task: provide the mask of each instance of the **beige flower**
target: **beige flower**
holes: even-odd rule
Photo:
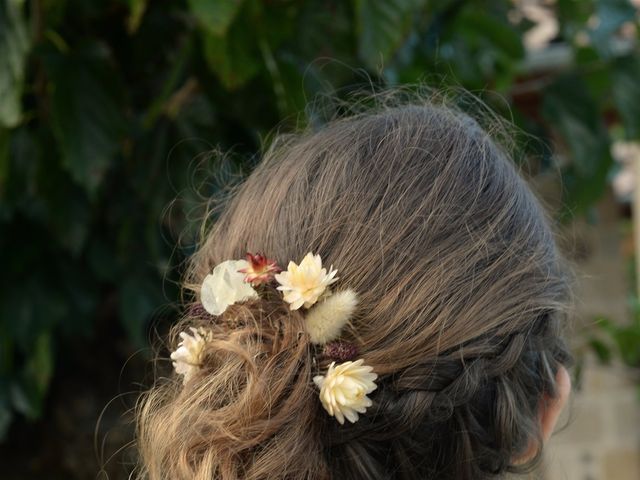
[[[326,375],[313,377],[314,382],[320,389],[320,398],[323,406],[328,413],[336,418],[340,424],[344,424],[345,416],[352,424],[358,420],[358,413],[365,413],[367,407],[372,405],[371,400],[366,396],[377,388],[374,382],[378,375],[372,372],[372,367],[363,365],[364,359],[353,362],[349,361],[336,365],[332,362]]]
[[[192,336],[186,332],[181,332],[179,335],[181,339],[177,349],[171,353],[171,357],[174,368],[177,374],[183,375],[183,384],[186,384],[201,366],[201,356],[206,344],[211,338],[211,332],[202,328],[198,329],[191,327]]]
[[[200,299],[202,304],[207,312],[213,315],[219,315],[223,313],[229,305],[252,298],[257,298],[258,294],[252,286],[244,281],[245,275],[238,270],[249,268],[249,263],[245,260],[228,260],[219,264],[214,268],[212,273],[206,276],[201,286]]]
[[[324,344],[337,338],[354,313],[358,302],[356,293],[351,288],[344,291],[336,292],[319,302],[310,309],[305,319],[305,328],[310,337],[311,342],[315,344]]]
[[[323,269],[320,255],[313,255],[310,251],[298,265],[292,261],[289,262],[287,270],[275,275],[275,278],[280,285],[277,289],[282,291],[284,300],[290,304],[290,310],[296,310],[303,306],[307,308],[311,307],[325,291],[329,285],[335,282],[338,278],[334,278],[337,272],[331,265],[328,274],[324,267]]]

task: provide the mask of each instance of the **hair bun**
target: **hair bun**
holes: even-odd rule
[[[231,305],[220,316],[213,316],[194,304],[187,311],[187,316],[172,329],[172,338],[178,339],[181,331],[207,332],[206,344],[199,355],[197,372],[188,378],[185,386],[178,382],[169,383],[164,390],[152,390],[147,396],[139,425],[139,444],[152,478],[183,479],[206,478],[267,478],[254,472],[266,469],[284,468],[294,478],[307,478],[311,472],[298,470],[307,462],[297,462],[296,457],[319,455],[312,421],[318,411],[317,393],[312,386],[312,347],[304,330],[302,313],[290,309],[281,299],[259,298]],[[153,458],[164,458],[162,465],[153,463]],[[154,452],[144,450],[144,445],[154,445]]]

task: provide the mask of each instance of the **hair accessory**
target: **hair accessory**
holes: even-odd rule
[[[292,261],[289,262],[287,270],[279,274],[275,275],[275,279],[281,285],[277,289],[282,291],[284,296],[284,300],[289,303],[291,310],[296,310],[303,306],[308,309],[317,302],[321,295],[323,295],[328,286],[338,280],[335,277],[337,270],[333,270],[333,266],[330,267],[329,273],[322,267],[322,263],[320,255],[313,255],[310,251],[298,265]]]
[[[172,353],[170,357],[173,361],[173,365],[175,370],[178,374],[183,375],[183,384],[187,383],[200,367],[202,358],[202,353],[207,342],[211,341],[211,332],[201,328],[198,329],[191,327],[192,336],[186,332],[181,332],[179,335],[181,339],[177,349]]]
[[[338,337],[342,329],[353,315],[358,302],[356,293],[350,289],[332,294],[313,307],[308,313],[305,319],[305,326],[312,343],[317,344],[324,344]]]
[[[326,344],[323,350],[323,354],[326,358],[342,362],[353,360],[357,357],[359,353],[357,347],[352,343],[340,341],[333,341]]]
[[[355,290],[349,289],[333,293],[329,287],[338,280],[337,271],[331,266],[328,270],[323,267],[320,255],[308,252],[299,265],[290,260],[286,271],[282,271],[274,260],[270,260],[264,255],[247,253],[246,260],[228,260],[218,264],[202,283],[200,297],[202,307],[211,315],[222,315],[229,305],[259,297],[258,291],[253,288],[274,281],[278,282],[277,290],[282,292],[283,300],[289,304],[290,310],[306,309],[304,327],[312,344],[324,345],[323,356],[333,360],[325,376],[315,376],[313,380],[320,390],[320,399],[325,410],[343,425],[345,418],[353,423],[358,420],[358,413],[364,413],[373,402],[366,396],[377,388],[374,382],[377,377],[370,366],[366,366],[363,359],[352,361],[359,354],[355,344],[336,340],[353,315],[359,302]],[[201,357],[206,343],[212,340],[210,330],[190,328],[192,335],[186,332],[180,333],[181,342],[171,356],[176,372],[184,376],[183,383],[187,383],[201,365]]]
[[[246,258],[249,265],[248,267],[239,269],[239,272],[245,273],[244,281],[250,283],[254,286],[271,282],[273,279],[275,274],[280,273],[282,270],[275,261],[267,259],[267,257],[259,253],[255,254],[247,253]]]
[[[245,260],[228,260],[219,264],[214,268],[212,273],[206,276],[202,284],[200,295],[201,302],[207,312],[213,315],[219,315],[223,313],[229,305],[252,298],[257,298],[258,294],[255,289],[245,282],[245,276],[239,271],[250,268],[249,262]]]
[[[367,407],[371,407],[372,401],[366,396],[377,388],[374,382],[377,378],[376,374],[372,372],[372,367],[363,365],[364,360],[360,359],[354,362],[349,361],[336,365],[332,362],[326,375],[313,377],[314,382],[320,389],[320,398],[323,406],[330,415],[335,417],[340,424],[344,424],[345,416],[352,424],[358,420],[358,413],[365,413]]]

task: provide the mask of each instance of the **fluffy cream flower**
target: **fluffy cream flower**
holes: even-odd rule
[[[337,272],[331,265],[328,274],[324,267],[323,269],[320,255],[314,255],[310,251],[298,265],[292,261],[289,262],[287,270],[274,276],[280,286],[276,288],[282,291],[284,300],[290,304],[290,310],[296,310],[303,306],[307,308],[311,307],[325,291],[329,285],[335,282],[338,278],[334,278]]]
[[[358,413],[365,413],[367,407],[372,405],[371,400],[366,396],[377,388],[374,382],[378,375],[372,372],[372,367],[363,365],[364,360],[360,359],[354,362],[349,361],[336,365],[332,362],[325,376],[316,376],[313,380],[320,389],[320,398],[323,406],[328,413],[336,418],[340,424],[344,424],[345,416],[352,424],[358,420]]]
[[[329,297],[313,306],[309,311],[305,319],[305,328],[309,335],[312,343],[317,344],[324,344],[337,338],[344,327],[352,316],[356,308],[358,302],[356,293],[353,290],[349,289],[344,291],[334,293]]]
[[[177,349],[171,353],[171,357],[174,369],[178,374],[183,375],[183,384],[186,384],[199,368],[201,364],[201,356],[206,344],[211,338],[211,333],[203,328],[198,329],[191,327],[192,336],[186,332],[181,332],[179,335],[181,339]]]
[[[223,313],[229,305],[252,298],[256,298],[259,296],[252,286],[244,281],[245,275],[238,271],[249,267],[249,263],[245,260],[228,260],[219,264],[214,268],[212,273],[206,276],[201,286],[200,299],[202,304],[207,312],[213,315],[219,315]]]

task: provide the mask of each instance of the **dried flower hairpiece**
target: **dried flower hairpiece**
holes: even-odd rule
[[[328,274],[326,269],[322,267],[322,263],[320,255],[313,255],[310,251],[298,265],[292,261],[289,262],[287,270],[279,274],[275,275],[275,279],[281,285],[277,289],[282,291],[284,296],[284,300],[289,303],[291,310],[296,310],[303,306],[308,309],[317,302],[320,297],[324,294],[327,287],[337,280],[335,277],[337,270],[333,270],[333,266],[331,266]]]
[[[345,416],[352,424],[358,420],[358,413],[365,413],[367,407],[372,406],[372,401],[366,396],[377,388],[374,382],[377,378],[376,374],[372,372],[372,367],[363,365],[364,360],[360,359],[354,362],[349,361],[336,365],[332,362],[325,376],[316,376],[313,380],[320,389],[320,398],[323,406],[328,413],[336,418],[340,424],[344,424]]]
[[[270,260],[265,256],[259,253],[255,254],[247,253],[246,260],[249,264],[248,267],[239,269],[238,271],[245,274],[244,281],[250,283],[254,286],[270,282],[274,276],[282,271],[274,260]]]
[[[203,329],[198,329],[191,327],[190,329],[192,333],[182,332],[179,335],[181,339],[177,349],[170,356],[173,361],[174,368],[178,374],[183,375],[183,384],[187,383],[200,367],[202,358],[203,351],[206,345],[211,339],[211,332]]]
[[[219,264],[214,268],[212,273],[206,276],[202,284],[200,294],[201,302],[207,312],[213,315],[219,315],[223,313],[229,305],[252,298],[257,298],[258,294],[255,289],[245,282],[245,276],[239,271],[249,268],[249,263],[245,260],[229,260]]]
[[[374,382],[377,377],[370,366],[366,366],[363,359],[352,361],[358,353],[356,346],[350,343],[336,340],[355,312],[358,302],[356,291],[349,289],[333,293],[328,287],[338,281],[337,272],[332,265],[328,270],[323,267],[320,255],[309,252],[298,264],[290,260],[287,270],[282,271],[276,262],[261,254],[247,254],[246,260],[228,260],[218,264],[202,283],[199,300],[210,315],[220,315],[232,304],[260,297],[255,287],[276,281],[285,301],[291,310],[306,309],[304,324],[311,342],[317,345],[324,345],[323,357],[343,362],[337,364],[333,360],[325,376],[315,376],[313,380],[320,390],[320,398],[324,409],[342,425],[346,419],[353,423],[358,420],[358,413],[364,413],[373,402],[366,396],[377,388]],[[203,351],[207,342],[211,341],[211,332],[203,329],[190,328],[192,334],[185,332],[180,333],[181,342],[171,356],[176,372],[184,376],[183,383],[187,383],[201,365]]]

